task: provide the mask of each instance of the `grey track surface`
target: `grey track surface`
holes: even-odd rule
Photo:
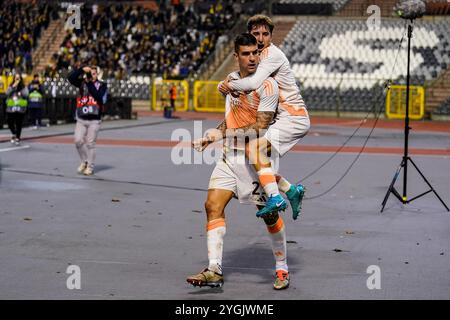
[[[0,153],[1,169],[0,201],[0,299],[300,299],[450,299],[450,215],[432,193],[404,206],[391,195],[384,213],[380,213],[381,203],[395,171],[401,160],[401,155],[363,154],[351,171],[335,189],[322,197],[304,202],[303,214],[299,220],[293,222],[289,208],[284,215],[288,237],[288,261],[291,273],[291,287],[278,293],[272,289],[273,273],[273,259],[264,223],[255,217],[255,209],[233,200],[227,209],[227,231],[224,247],[225,285],[220,289],[192,288],[185,280],[187,275],[196,273],[206,266],[205,216],[203,206],[212,165],[174,165],[171,161],[171,148],[99,145],[97,156],[97,169],[95,177],[83,177],[76,174],[78,158],[73,144],[40,143],[33,139],[23,141],[30,148]],[[145,118],[135,121],[105,122],[104,128],[119,128],[100,132],[100,138],[148,140],[170,140],[173,129],[184,128],[193,133],[193,121],[169,122],[161,118]],[[443,199],[450,205],[450,159],[445,156],[412,156],[414,160]],[[294,152],[282,158],[280,172],[292,181],[297,181],[310,172],[329,157],[330,153]],[[340,154],[324,168],[305,181],[308,196],[314,196],[324,191],[338,179],[356,155]],[[314,128],[302,143],[339,146],[353,132],[353,128],[323,126]],[[411,147],[448,149],[450,145],[450,135],[439,133],[413,133],[411,137]],[[403,147],[402,131],[376,129],[368,146]],[[37,131],[25,130],[24,137],[71,134],[74,125],[62,125]],[[66,269],[71,263],[81,267],[81,290],[68,290]],[[408,193],[412,196],[427,190],[427,186],[409,165]],[[369,290],[366,285],[369,265],[378,265],[381,270],[381,290]],[[360,146],[369,130],[363,129],[349,145]],[[218,121],[203,121],[203,129],[215,126]],[[2,142],[0,149],[10,148],[9,142]],[[396,185],[401,193],[402,182],[400,177]],[[8,130],[0,130],[0,136],[7,137]]]

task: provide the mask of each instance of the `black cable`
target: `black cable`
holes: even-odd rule
[[[308,200],[318,198],[326,194],[336,187],[343,179],[349,172],[361,155],[366,146],[366,145],[372,134],[375,128],[381,114],[382,109],[381,107],[375,119],[374,124],[371,130],[366,138],[364,143],[361,149],[355,158],[349,166],[345,171],[343,175],[338,179],[334,185],[333,185],[328,189],[320,194],[310,197],[306,197],[303,199]]]
[[[382,108],[381,106],[375,118],[374,124],[371,130],[366,138],[364,143],[360,151],[341,177],[330,188],[318,195],[310,197],[306,197],[303,199],[308,200],[318,198],[326,194],[335,188],[343,179],[348,173],[353,166],[359,158],[364,150],[367,143],[372,134],[381,115]],[[369,115],[373,112],[376,107],[375,103],[367,113],[365,117],[360,124],[356,129],[342,145],[324,162],[318,167],[311,172],[304,178],[296,183],[299,184],[303,180],[305,180],[310,177],[317,172],[333,159],[344,147],[351,139],[366,121]],[[391,75],[389,79],[385,82],[384,88],[388,90],[390,89],[390,85],[392,82],[392,76],[403,41],[405,37],[406,33],[404,32],[401,39],[397,50],[397,54],[391,71]],[[380,93],[384,95],[384,90]],[[407,24],[406,22],[405,27],[406,29]]]

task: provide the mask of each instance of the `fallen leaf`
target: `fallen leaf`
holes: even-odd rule
[[[115,202],[120,202],[120,200],[116,198],[112,198],[112,200],[110,201]]]
[[[32,219],[27,217],[22,220],[26,221],[32,221]]]
[[[351,252],[349,250],[345,250],[336,248],[334,249],[333,250],[333,251],[338,252]]]
[[[444,255],[444,252],[441,252],[440,255]]]
[[[200,210],[192,210],[192,212],[197,213],[202,213],[202,211]]]
[[[297,242],[292,240],[289,240],[285,242],[290,243],[297,244]]]
[[[347,234],[354,234],[355,232],[349,230],[344,232]]]

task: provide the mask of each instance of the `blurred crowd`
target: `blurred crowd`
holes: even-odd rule
[[[29,2],[18,3],[14,1],[9,0],[1,2],[0,11],[0,74],[13,71],[24,73],[31,73],[33,67],[32,54],[32,50],[37,46],[38,40],[43,30],[47,28],[50,22],[50,19],[55,18],[56,11],[49,5],[43,2],[35,3],[35,1]]]
[[[103,78],[125,79],[132,75],[143,74],[152,74],[168,79],[183,79],[196,70],[205,60],[214,48],[219,38],[223,42],[226,31],[232,28],[239,13],[231,0],[211,1],[207,11],[199,14],[195,7],[195,2],[186,6],[179,1],[161,2],[158,7],[154,9],[126,4],[102,5],[83,5],[81,10],[82,22],[81,29],[68,30],[59,52],[54,55],[46,71],[46,76],[54,76],[58,72],[78,64],[85,64],[98,65],[103,71]]]
[[[102,78],[126,79],[134,75],[153,75],[167,79],[183,79],[195,73],[213,50],[229,41],[227,33],[236,24],[242,12],[254,10],[254,1],[242,0],[238,1],[226,0],[213,1],[209,0],[193,1],[169,0],[159,0],[150,5],[136,5],[130,2],[84,2],[81,6],[80,16],[81,29],[66,28],[60,31],[66,34],[58,52],[54,53],[45,70],[44,77],[56,77],[82,64],[98,65],[103,72]],[[66,13],[66,8],[57,2],[38,0],[27,1],[3,0],[0,7],[0,74],[19,73],[33,73],[33,52],[37,47],[41,35],[53,19],[57,19],[61,13],[68,19],[73,13]]]

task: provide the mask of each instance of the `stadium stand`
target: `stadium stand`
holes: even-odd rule
[[[101,78],[107,82],[112,96],[150,101],[152,79],[222,79],[227,72],[226,61],[230,65],[231,42],[235,33],[245,30],[245,18],[252,14],[270,11],[268,6],[300,6],[312,7],[329,6],[332,17],[275,17],[276,28],[274,42],[280,45],[290,61],[310,110],[364,112],[376,105],[384,106],[383,83],[390,77],[398,84],[404,84],[406,71],[406,36],[394,69],[392,69],[399,41],[405,33],[405,20],[392,17],[392,7],[398,1],[360,0],[282,0],[269,2],[253,1],[208,1],[151,1],[99,4],[86,3],[82,6],[83,28],[63,31],[53,54],[44,73],[46,94],[55,94],[62,97],[74,97],[77,92],[64,78],[68,71],[82,63],[97,64],[102,68]],[[1,8],[0,32],[0,73],[7,74],[13,70],[30,73],[33,66],[30,56],[39,41],[39,37],[59,14],[60,26],[67,16],[64,7],[53,8],[44,1],[38,5],[8,0]],[[447,112],[449,89],[442,77],[450,69],[450,20],[446,18],[436,19],[424,19],[416,20],[412,43],[411,84],[426,86],[426,104],[436,108],[434,114]],[[373,4],[380,6],[382,18],[381,30],[368,32],[366,20],[368,16],[367,7]],[[427,1],[427,14],[448,15],[450,3],[443,1]]]
[[[232,1],[219,1],[205,14],[198,14],[193,4],[185,8],[182,3],[176,6],[165,7],[163,1],[158,10],[130,5],[82,6],[82,15],[86,24],[82,29],[68,30],[60,50],[53,58],[54,70],[61,71],[79,62],[99,65],[105,71],[104,78],[127,79],[133,75],[152,74],[165,78],[182,79],[195,72],[206,58],[213,50],[217,39],[227,30],[232,27],[237,18],[233,8]],[[50,74],[51,68],[45,73]]]
[[[332,7],[334,12],[336,12],[340,10],[349,0],[281,0],[276,2],[278,3],[276,4],[284,5],[288,5],[292,4],[296,5],[300,4],[305,5],[310,5],[308,6],[319,4],[319,5],[330,4]]]
[[[405,84],[406,64],[406,38],[393,69],[399,41],[405,33],[405,21],[400,19],[384,19],[380,30],[369,31],[365,20],[305,20],[299,19],[283,42],[282,49],[290,60],[296,76],[301,82],[305,98],[312,110],[329,110],[335,106],[335,102],[339,91],[341,108],[345,111],[365,111],[372,107],[374,99],[382,103],[383,97],[381,93],[379,98],[374,98],[374,91],[381,91],[384,80],[392,78],[396,84]],[[423,85],[428,81],[435,79],[450,66],[450,19],[435,22],[416,21],[412,46],[411,69],[411,85]]]
[[[51,20],[55,18],[56,11],[54,6],[41,2],[36,4],[32,3],[24,3],[8,0],[10,1],[3,1],[0,10],[0,74],[2,74],[13,71],[24,73],[31,73],[33,66],[32,52],[36,47],[42,32],[48,27]]]

